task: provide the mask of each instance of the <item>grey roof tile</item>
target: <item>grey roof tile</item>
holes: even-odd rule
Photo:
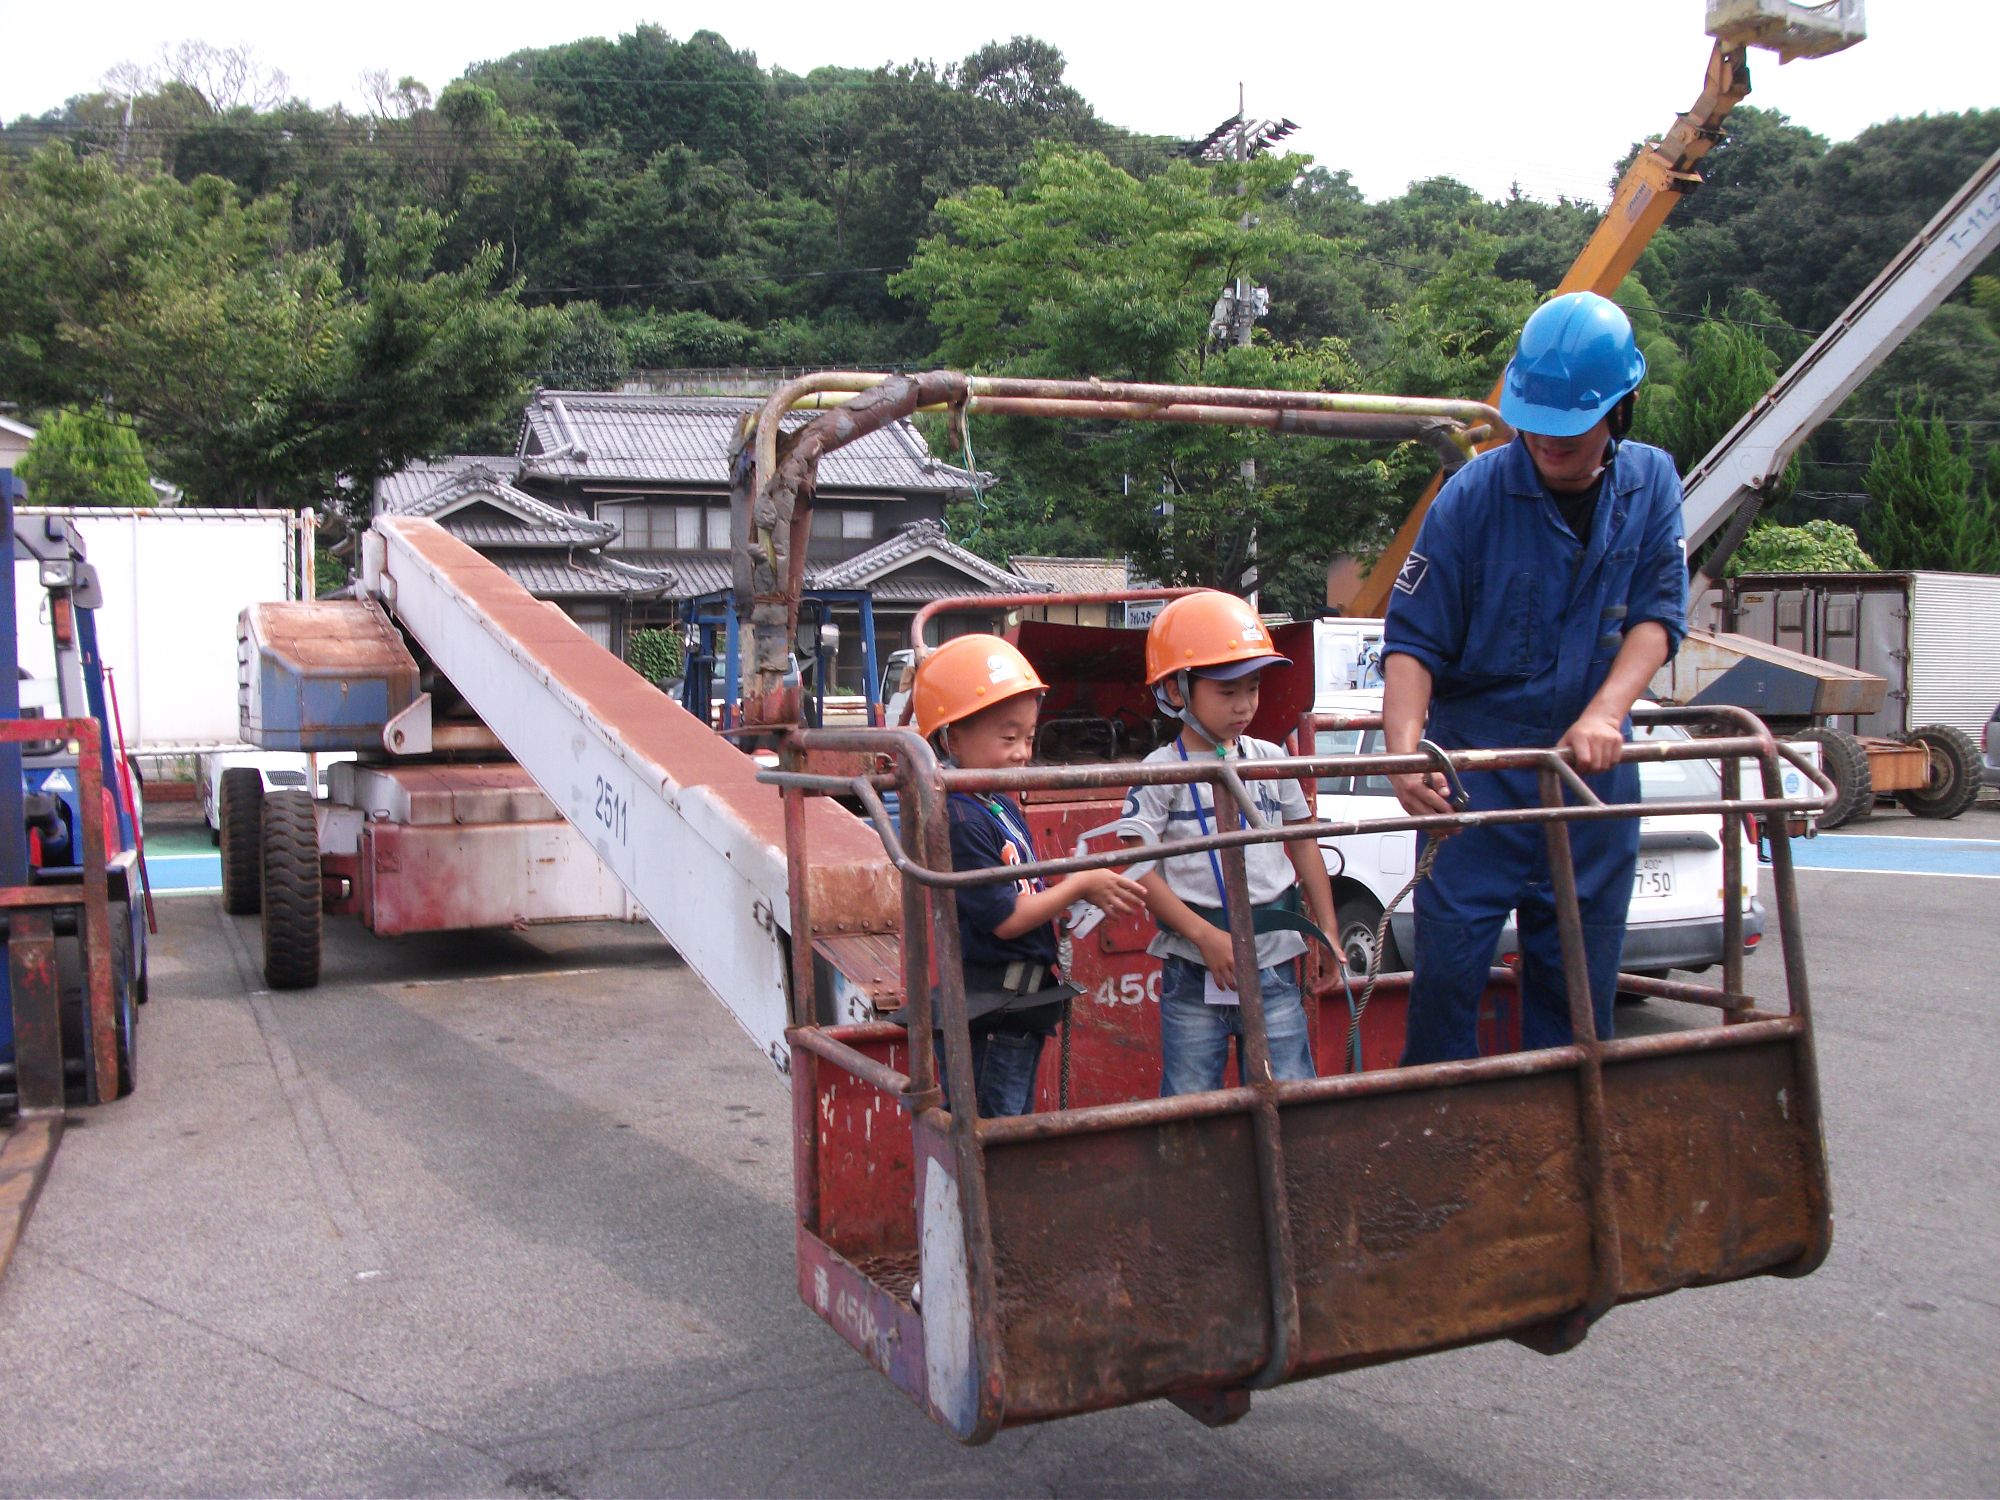
[[[1041,586],[1007,572],[949,541],[938,522],[915,523],[871,549],[837,563],[807,568],[807,588],[865,589],[880,603],[917,603],[964,594],[1037,592]],[[733,567],[730,554],[717,552],[631,551],[618,556],[643,567],[670,569],[676,577],[669,596],[683,599],[730,591],[733,587]],[[955,579],[899,578],[899,566],[927,552],[945,559],[970,576]]]
[[[733,564],[729,554],[689,552],[635,550],[620,552],[620,558],[640,567],[670,571],[674,576],[671,597],[687,599],[730,590],[733,586]]]
[[[812,582],[821,587],[859,587],[873,584],[904,562],[928,551],[967,573],[988,593],[1042,592],[1047,586],[1005,570],[949,540],[941,522],[925,520],[906,526],[876,546],[840,562],[811,571]]]
[[[519,452],[524,471],[546,478],[702,485],[726,490],[730,452],[741,420],[762,406],[758,398],[632,395],[544,390],[538,393],[525,412]],[[909,422],[899,420],[828,454],[819,466],[818,492],[965,493],[969,488],[969,473],[936,459]],[[782,420],[787,432],[802,426],[817,413],[793,411]]]
[[[1129,563],[1122,559],[1112,560],[1100,558],[1020,555],[1009,558],[1011,569],[1023,577],[1041,582],[1057,592],[1068,593],[1101,592],[1123,590],[1129,586]]]
[[[501,548],[532,548],[562,550],[600,547],[608,539],[601,527],[580,518],[569,522],[540,525],[489,515],[470,517],[461,512],[441,519],[440,523],[447,531],[478,550]]]
[[[545,551],[501,550],[486,555],[537,598],[552,599],[598,597],[636,598],[671,593],[677,586],[674,572],[640,569],[588,552],[558,555]]]
[[[404,509],[472,466],[484,467],[504,482],[511,482],[519,473],[520,461],[512,455],[453,455],[434,460],[419,460],[377,481],[373,495],[375,513],[409,513]]]
[[[532,496],[508,483],[502,472],[484,459],[466,459],[454,470],[433,472],[428,488],[413,483],[399,484],[391,498],[378,489],[378,510],[403,515],[432,518],[474,547],[540,547],[564,549],[601,547],[618,536],[617,522],[596,520]]]

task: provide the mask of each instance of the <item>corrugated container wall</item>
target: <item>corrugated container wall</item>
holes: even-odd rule
[[[1955,726],[1977,739],[2000,700],[2000,576],[1919,571],[1911,577],[1911,655],[1909,728],[1939,722]]]

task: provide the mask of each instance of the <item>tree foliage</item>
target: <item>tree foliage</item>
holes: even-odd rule
[[[111,402],[132,419],[163,473],[204,504],[324,504],[348,484],[361,490],[516,399],[531,342],[530,321],[510,288],[497,284],[499,254],[490,250],[453,269],[434,264],[444,225],[436,214],[416,208],[354,225],[358,248],[351,268],[329,249],[294,251],[286,245],[286,202],[277,196],[245,201],[221,179],[129,175],[52,146],[7,179],[0,205],[0,385],[36,404]]]
[[[1225,348],[1212,340],[1209,323],[1217,293],[1238,278],[1255,280],[1282,260],[1336,252],[1324,242],[1311,243],[1276,205],[1290,174],[1284,162],[1253,162],[1220,174],[1184,163],[1141,180],[1096,153],[1044,145],[1011,192],[981,187],[938,205],[945,231],[926,240],[891,288],[923,305],[938,330],[941,361],[989,373],[1307,390],[1351,389],[1358,375],[1340,340]],[[1277,439],[1258,431],[1135,423],[1069,424],[1024,420],[996,425],[983,450],[1009,494],[1045,513],[1079,514],[1102,547],[1126,554],[1148,576],[1239,589],[1262,583],[1308,606],[1322,586],[1325,558],[1377,528],[1412,455],[1359,459],[1331,443]],[[1483,332],[1438,319],[1410,329],[1405,342],[1437,357],[1464,358]],[[1025,539],[1018,512],[995,525],[993,540],[1015,547]],[[1271,562],[1316,559],[1290,581]],[[1241,474],[1246,460],[1258,465],[1253,486]]]
[[[1899,411],[1893,436],[1877,443],[1867,474],[1867,487],[1872,503],[1863,533],[1870,552],[1883,568],[1986,572],[2000,572],[2000,518],[1991,495],[1974,489],[1974,467],[1966,448],[1954,442],[1947,425],[1934,414],[1927,422],[1917,413]]]
[[[1690,472],[1773,385],[1779,372],[1778,356],[1753,322],[1739,322],[1710,315],[1695,325],[1668,372],[1650,372],[1638,406],[1633,435],[1668,450],[1682,474]],[[1796,484],[1798,464],[1795,458],[1769,488],[1764,504],[1774,508],[1783,504]]]
[[[505,440],[507,393],[533,384],[611,386],[629,369],[770,365],[892,366],[939,360],[1050,373],[1321,382],[1415,394],[1482,396],[1532,303],[1552,290],[1598,221],[1595,205],[1512,194],[1493,202],[1444,175],[1370,203],[1336,163],[1256,163],[1237,201],[1233,165],[1199,165],[1098,118],[1046,41],[999,38],[959,59],[776,70],[709,30],[679,38],[648,25],[478,62],[450,81],[377,75],[368,114],[310,108],[248,54],[191,44],[43,117],[0,128],[0,395],[37,405],[113,403],[132,415],[158,469],[207,501],[305,499],[411,449]],[[1650,364],[1639,429],[1691,464],[2000,142],[2000,109],[1891,121],[1835,146],[1771,110],[1742,106],[1622,290]],[[1004,482],[953,516],[976,547],[1097,553],[1132,531],[1170,538],[1151,513],[1167,500],[1194,548],[1205,474],[1220,475],[1214,501],[1278,506],[1286,483],[1311,496],[1316,530],[1268,547],[1276,517],[1255,516],[1263,577],[1281,564],[1311,579],[1337,547],[1371,549],[1431,471],[1427,455],[1286,443],[1258,456],[1275,497],[1253,502],[1225,477],[1256,441],[1239,435],[1194,452],[1093,430],[1057,438],[982,422],[976,445]],[[1899,404],[1985,440],[2000,427],[2000,278],[1979,278],[1929,319],[1804,448],[1793,497],[1771,503],[1777,520],[1859,519],[1862,475]],[[1233,264],[1271,291],[1254,361],[1210,350],[1202,334]],[[1005,232],[947,273],[931,246],[967,246],[1006,214]],[[368,360],[405,340],[427,348],[408,378]],[[393,325],[363,337],[354,326],[389,281]],[[52,134],[73,153],[61,173],[33,159]],[[1283,473],[1294,445],[1312,453],[1311,475]],[[1967,453],[1984,482],[1995,483],[1991,452]],[[977,306],[1011,308],[987,328]]]
[[[19,466],[20,477],[28,483],[30,500],[36,505],[151,507],[157,503],[144,453],[129,420],[101,410],[85,411],[66,406],[44,418]]]
[[[656,685],[679,676],[683,670],[684,644],[680,632],[672,629],[644,628],[631,632],[625,654],[627,663],[647,681]]]

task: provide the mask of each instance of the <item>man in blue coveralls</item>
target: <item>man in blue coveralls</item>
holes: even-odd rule
[[[1617,764],[1632,705],[1684,635],[1687,577],[1680,480],[1667,453],[1623,439],[1646,364],[1622,310],[1587,291],[1554,298],[1530,316],[1506,372],[1500,410],[1518,434],[1509,445],[1480,455],[1451,478],[1432,506],[1392,592],[1384,633],[1384,734],[1389,751],[1409,754],[1426,736],[1447,749],[1561,746],[1605,801],[1638,801],[1637,767]],[[1416,946],[1404,1065],[1477,1056],[1476,1011],[1508,910],[1518,909],[1524,1049],[1568,1045],[1572,1039],[1544,830],[1535,824],[1462,829],[1442,841],[1430,878],[1416,892]],[[1597,1034],[1608,1039],[1638,842],[1636,818],[1570,824]],[[1526,769],[1465,777],[1473,810],[1540,805],[1538,775]],[[1444,779],[1434,771],[1392,778],[1399,803],[1412,815],[1450,812]]]

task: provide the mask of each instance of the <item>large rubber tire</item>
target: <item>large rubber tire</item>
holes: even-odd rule
[[[258,913],[261,901],[262,825],[264,791],[261,773],[254,767],[229,767],[221,773],[218,795],[218,816],[223,910],[232,915],[250,915]]]
[[[1342,886],[1336,895],[1337,932],[1333,936],[1347,963],[1350,973],[1358,978],[1366,974],[1382,913],[1381,904],[1365,891],[1353,886]],[[1401,972],[1402,966],[1393,932],[1385,932],[1383,950],[1378,973]]]
[[[1934,819],[1957,818],[1978,799],[1982,782],[1982,763],[1979,748],[1969,735],[1949,724],[1930,724],[1902,736],[1906,743],[1923,745],[1930,754],[1929,780],[1925,788],[1902,791],[1896,794],[1901,805],[1915,816]]]
[[[275,989],[313,988],[320,978],[323,918],[320,858],[312,794],[301,791],[276,791],[265,796],[263,816],[262,901],[263,966],[266,983]]]
[[[1872,814],[1874,799],[1872,775],[1866,750],[1853,735],[1830,727],[1816,726],[1800,731],[1794,738],[1815,742],[1821,746],[1822,768],[1841,795],[1820,815],[1820,830],[1830,830]]]

